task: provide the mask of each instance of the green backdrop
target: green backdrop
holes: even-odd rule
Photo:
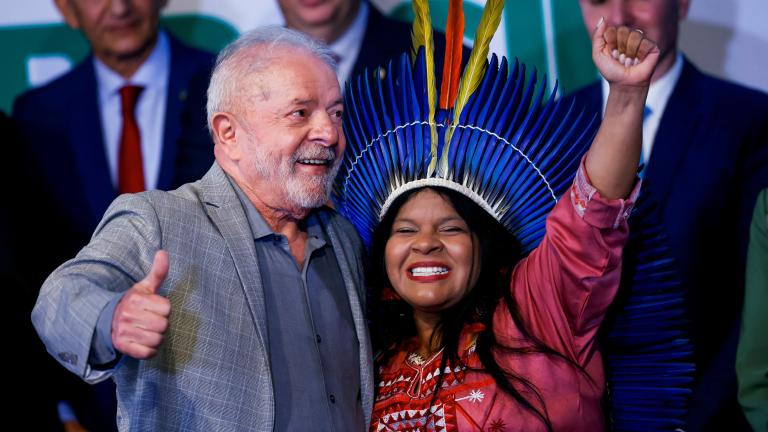
[[[576,89],[594,79],[596,74],[590,59],[590,44],[582,23],[578,3],[572,0],[520,0],[507,2],[504,12],[503,28],[508,58],[516,57],[527,65],[530,71],[534,66],[540,74],[550,70],[546,54],[545,17],[541,1],[549,1],[551,20],[550,24],[554,34],[554,65],[559,75],[561,88],[567,91]],[[63,56],[75,64],[83,59],[88,53],[88,47],[83,35],[61,24],[0,27],[0,52],[4,54],[3,66],[0,70],[0,109],[9,112],[15,97],[30,87],[27,67],[29,59],[34,57]],[[169,31],[187,43],[211,51],[217,51],[238,34],[238,30],[226,21],[201,14],[165,15],[161,21]],[[465,0],[465,36],[471,39],[482,12],[482,7]],[[434,26],[443,30],[448,7],[448,0],[431,0],[430,4]],[[413,16],[409,0],[403,0],[390,10],[390,16],[409,22]]]
[[[3,84],[0,88],[0,110],[10,112],[14,98],[30,87],[27,69],[27,60],[32,57],[42,57],[54,55],[67,57],[74,64],[82,60],[90,51],[87,42],[81,34],[63,24],[0,27],[0,51],[4,55],[3,66],[0,70],[0,80]],[[237,30],[226,22],[211,17],[190,14],[163,17],[162,24],[172,33],[189,44],[211,51],[217,51],[238,35]]]

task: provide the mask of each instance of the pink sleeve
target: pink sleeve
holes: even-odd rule
[[[591,185],[582,161],[572,187],[558,202],[547,217],[545,235],[540,245],[514,268],[512,279],[512,292],[528,331],[553,348],[582,364],[586,362],[592,353],[593,341],[602,320],[618,289],[620,274],[622,249],[628,237],[627,219],[639,190],[639,182],[628,199],[605,200]],[[506,310],[497,309],[494,320],[497,337],[520,337]]]

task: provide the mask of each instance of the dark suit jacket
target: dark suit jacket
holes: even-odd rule
[[[412,24],[385,17],[372,3],[369,8],[369,14],[364,37],[360,52],[351,73],[350,77],[355,77],[367,70],[372,71],[379,66],[386,67],[389,61],[397,58],[404,53],[410,53],[412,47],[411,34]],[[435,55],[435,70],[439,80],[442,75],[442,61],[445,49],[445,35],[438,31],[434,31]],[[471,48],[464,46],[462,57],[462,65],[466,65]]]
[[[768,186],[768,96],[702,73],[686,59],[680,76],[661,119],[644,179],[642,193],[657,203],[686,289],[698,378],[691,406],[689,430],[716,429],[715,423],[730,416],[723,425],[732,431],[741,420],[735,404],[736,388],[734,365],[739,316],[743,295],[746,248],[749,221],[759,189]],[[593,113],[600,114],[602,103],[601,84],[597,82],[569,96]]]
[[[352,78],[363,72],[366,68],[370,71],[379,66],[385,66],[390,61],[400,56],[400,54],[410,52],[411,46],[411,24],[392,19],[385,16],[373,5],[369,5],[369,13],[362,45],[351,74]]]
[[[16,251],[22,273],[30,285],[39,288],[46,276],[64,261],[73,257],[86,244],[108,206],[118,194],[111,180],[102,134],[97,85],[92,57],[90,56],[68,73],[44,86],[24,93],[15,100],[13,115],[23,143],[12,163],[24,168],[15,180],[23,194],[15,202],[12,216],[14,229],[22,233],[23,239]],[[204,122],[204,96],[214,59],[213,55],[187,46],[170,37],[171,62],[163,136],[163,146],[158,189],[172,189],[202,177],[213,162],[213,146]],[[44,394],[59,393],[55,397],[69,400],[80,420],[91,430],[109,430],[115,428],[114,387],[109,383],[91,388],[56,365],[52,358],[43,358],[46,364],[29,373],[45,376]],[[45,406],[40,402],[36,410],[42,414],[52,410],[55,418],[55,406]],[[25,316],[29,316],[32,307],[25,306]],[[36,345],[42,349],[42,344],[35,338]]]
[[[70,258],[85,245],[107,207],[118,194],[111,180],[103,141],[98,102],[98,93],[92,57],[90,56],[67,74],[42,87],[28,91],[17,98],[14,105],[13,116],[24,142],[24,164],[39,187],[37,201],[50,203],[57,219],[53,222],[50,214],[46,216],[47,221],[61,225],[56,241],[66,241],[69,251],[57,260]],[[162,159],[157,188],[167,190],[197,179],[204,175],[213,160],[212,142],[196,110],[205,110],[204,106],[188,107],[186,100],[205,100],[189,93],[205,93],[207,81],[214,59],[212,55],[186,46],[170,36],[171,65],[163,137]],[[57,262],[47,268],[46,274],[62,262]],[[196,83],[196,88],[189,88],[190,82]]]

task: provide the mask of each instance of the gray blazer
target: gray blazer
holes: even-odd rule
[[[90,242],[77,256],[57,269],[44,283],[32,314],[33,323],[49,352],[65,367],[90,383],[111,377],[116,380],[118,392],[118,426],[121,431],[173,430],[236,431],[249,430],[270,431],[274,423],[274,401],[268,351],[264,298],[253,238],[241,204],[224,172],[215,164],[202,179],[171,192],[153,191],[120,197],[111,205]],[[91,342],[100,312],[110,301],[145,276],[150,269],[155,251],[161,248],[169,252],[170,272],[158,292],[172,302],[170,325],[158,354],[150,360],[140,361],[126,356],[111,370],[96,370],[88,364]],[[353,227],[334,211],[319,212],[338,261],[349,300],[360,348],[361,394],[366,423],[370,423],[373,395],[373,379],[370,344],[365,317],[362,254],[362,245]]]

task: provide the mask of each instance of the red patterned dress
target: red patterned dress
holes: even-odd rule
[[[627,200],[604,200],[590,184],[582,163],[569,194],[559,201],[547,218],[546,233],[540,245],[513,270],[511,289],[529,331],[550,346],[582,366],[586,374],[562,360],[541,354],[516,355],[503,352],[496,352],[496,362],[535,384],[544,402],[544,407],[525,388],[515,387],[540,410],[545,409],[555,431],[600,431],[604,429],[604,415],[601,408],[604,385],[603,363],[595,342],[598,328],[619,286],[621,253],[628,236],[627,218],[640,185]],[[439,369],[442,352],[422,361],[411,354],[418,344],[415,339],[403,343],[397,354],[377,366],[379,372],[371,431],[533,431],[547,430],[541,420],[496,386],[492,376],[472,369],[482,367],[475,349],[475,340],[484,325],[474,324],[465,327],[460,337],[461,359],[465,367]],[[509,315],[504,304],[499,304],[494,314],[494,329],[498,340],[505,345],[519,347],[523,336]],[[433,404],[433,389],[439,375],[443,376],[442,386]]]

